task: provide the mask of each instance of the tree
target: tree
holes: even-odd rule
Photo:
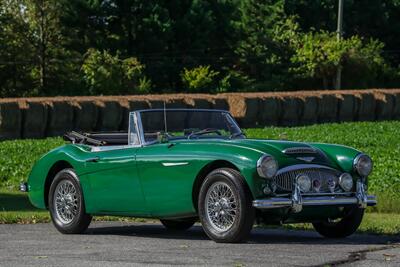
[[[106,51],[101,51],[93,49],[89,49],[84,62],[82,66],[82,70],[84,75],[84,79],[89,89],[89,94],[94,95],[102,94],[109,95],[147,93],[151,90],[151,83],[143,74],[144,66],[135,58],[120,59],[118,54],[114,56]]]
[[[61,9],[59,2],[55,0],[26,0],[23,4],[25,10],[25,14],[30,26],[29,38],[31,39],[31,43],[34,49],[34,55],[37,56],[37,63],[38,70],[37,74],[40,88],[45,92],[49,93],[50,87],[48,83],[50,77],[54,78],[57,77],[56,72],[52,65],[55,59],[62,48],[62,38],[60,30],[60,25],[59,21]]]
[[[239,66],[241,70],[248,74],[250,78],[255,79],[256,83],[262,83],[262,87],[266,88],[271,87],[278,88],[283,86],[281,82],[288,66],[288,59],[286,55],[291,53],[287,50],[288,46],[282,44],[281,40],[277,39],[277,30],[285,28],[281,26],[288,22],[283,9],[283,1],[279,0],[256,0],[252,1],[243,1],[240,6],[241,16],[240,26],[241,30],[241,34],[236,51],[236,53],[239,57],[240,61]]]
[[[348,67],[352,66],[351,71],[353,77],[358,77],[365,81],[372,77],[376,78],[379,69],[385,66],[385,62],[381,55],[383,44],[376,40],[369,40],[369,42],[364,42],[357,36],[337,41],[335,33],[321,32],[314,33],[313,32],[304,34],[300,37],[298,42],[295,46],[295,53],[292,58],[292,62],[297,65],[291,69],[292,71],[303,78],[311,78],[322,79],[324,89],[330,89],[335,88],[335,78],[338,67],[342,66],[346,72]]]
[[[29,94],[32,94],[33,85],[32,80],[29,74],[32,66],[31,56],[33,52],[30,45],[29,41],[26,37],[26,33],[29,32],[29,24],[25,21],[20,8],[21,1],[4,0],[0,2],[0,63],[0,96],[21,96]]]

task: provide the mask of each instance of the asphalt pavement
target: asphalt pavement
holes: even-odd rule
[[[182,265],[197,266],[201,265],[214,266],[400,266],[400,237],[357,234],[345,239],[335,240],[324,239],[314,232],[276,229],[254,229],[248,242],[239,244],[218,244],[208,239],[200,226],[196,225],[187,231],[178,233],[167,230],[160,224],[150,223],[94,222],[86,233],[81,235],[62,235],[50,224],[18,225],[0,225],[0,266],[135,266],[152,265],[171,266]]]

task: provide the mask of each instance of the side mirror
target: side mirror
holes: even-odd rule
[[[157,141],[160,143],[165,143],[169,142],[168,135],[164,132],[157,132]]]

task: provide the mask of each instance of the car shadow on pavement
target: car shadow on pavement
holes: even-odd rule
[[[280,228],[278,229],[254,228],[246,243],[253,244],[330,244],[359,245],[363,244],[374,245],[379,245],[391,243],[400,242],[399,238],[391,236],[378,235],[356,234],[349,237],[340,239],[330,239],[321,237],[318,233],[311,231],[291,230]],[[200,225],[196,225],[185,231],[177,231],[169,230],[158,224],[140,224],[136,225],[110,226],[98,226],[90,228],[86,231],[86,234],[93,235],[109,235],[132,236],[148,238],[167,239],[194,240],[210,240],[205,233]]]
[[[32,205],[29,201],[28,196],[25,194],[18,193],[12,192],[0,192],[0,211],[38,211],[38,209],[32,206]]]

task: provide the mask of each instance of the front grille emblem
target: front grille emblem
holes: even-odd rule
[[[314,157],[297,157],[297,159],[307,162],[311,162],[316,158]]]

